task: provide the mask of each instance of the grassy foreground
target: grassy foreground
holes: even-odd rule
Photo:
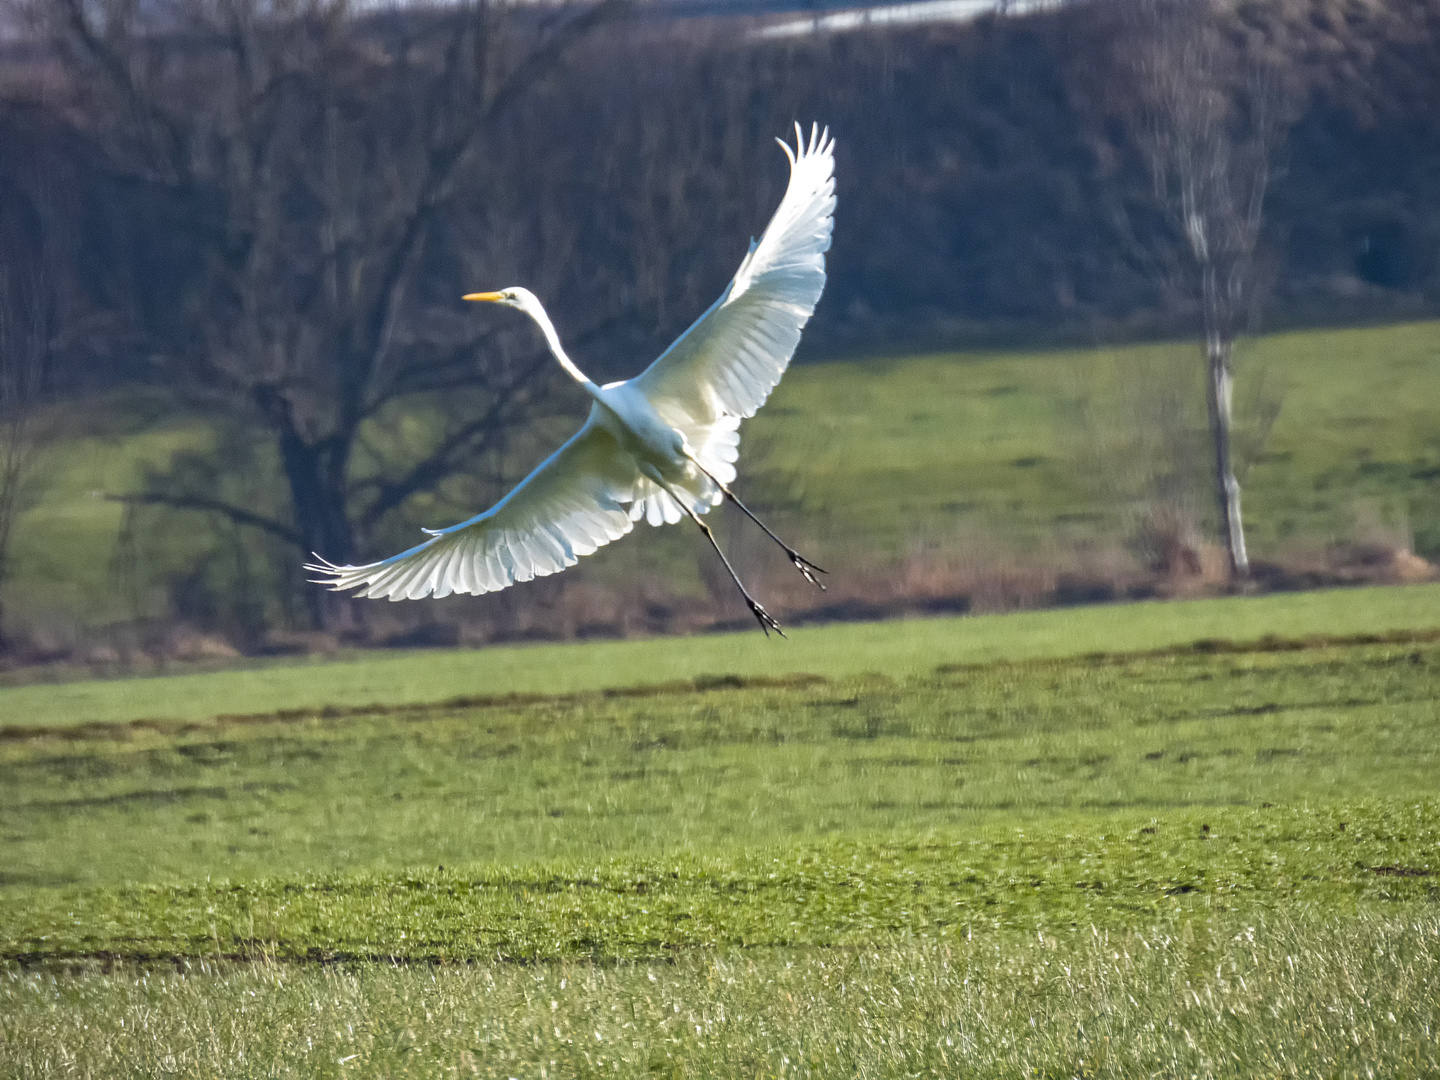
[[[943,941],[913,940],[853,950],[735,950],[681,955],[673,964],[420,967],[198,964],[187,976],[164,971],[59,980],[48,974],[0,973],[0,1066],[17,1079],[60,1076],[531,1077],[748,1077],[1423,1077],[1440,1071],[1435,989],[1440,980],[1440,921],[1432,914],[1259,918],[1152,924],[1121,931],[983,934]]]
[[[866,1076],[1425,1076],[1440,1070],[1440,739],[1440,642],[1432,629],[1345,637],[1344,610],[1332,608],[1334,637],[1208,641],[1164,649],[932,664],[908,674],[732,675],[652,686],[443,704],[260,713],[186,721],[6,729],[0,758],[0,1076]],[[897,637],[941,623],[890,624]]]

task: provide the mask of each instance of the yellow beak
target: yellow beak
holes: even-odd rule
[[[466,294],[461,299],[468,301],[499,302],[504,299],[503,294],[499,292],[481,292],[477,293]]]

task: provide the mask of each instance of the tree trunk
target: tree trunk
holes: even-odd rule
[[[310,552],[342,566],[353,559],[354,537],[346,511],[343,467],[333,460],[337,456],[329,446],[305,444],[294,432],[282,432],[280,440],[282,464],[290,490],[297,528]],[[315,628],[323,630],[352,629],[358,622],[354,604],[348,599],[311,584],[306,587],[306,605]]]
[[[16,500],[13,493],[5,487],[9,477],[0,477],[0,590],[6,585],[9,575],[9,545]],[[0,657],[10,652],[10,641],[6,629],[6,623],[3,591],[0,591]]]
[[[269,387],[259,388],[255,397],[277,440],[281,465],[289,487],[295,527],[307,552],[343,566],[353,558],[355,543],[346,500],[348,455],[354,440],[341,431],[318,443],[307,442],[298,431],[289,402]],[[356,606],[348,599],[311,584],[306,588],[306,606],[315,629],[340,630],[353,628],[360,623]]]
[[[1233,340],[1212,327],[1207,334],[1207,399],[1210,429],[1213,450],[1216,488],[1221,535],[1226,547],[1231,575],[1234,580],[1243,580],[1249,576],[1249,564],[1244,535],[1241,508],[1241,489],[1233,470],[1231,444],[1233,372],[1232,368]]]

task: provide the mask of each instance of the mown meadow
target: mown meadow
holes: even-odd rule
[[[748,664],[739,650],[701,670],[655,671],[654,641],[515,649],[507,662],[551,687],[433,678],[419,691],[278,709],[264,676],[287,672],[333,686],[383,683],[362,661],[129,681],[176,705],[136,716],[95,696],[90,716],[7,717],[1,733],[0,1073],[19,1076],[1269,1076],[1428,1075],[1440,1068],[1440,864],[1440,678],[1435,586],[1242,599],[807,629]],[[587,649],[610,649],[603,672],[561,675]],[[179,708],[204,696],[204,679],[225,680],[225,707]],[[126,680],[75,685],[119,693]]]
[[[768,640],[749,626],[741,632],[617,641],[533,644],[471,649],[356,651],[348,655],[278,660],[255,659],[186,666],[187,674],[162,677],[93,677],[88,669],[30,669],[0,676],[0,727],[64,726],[88,723],[209,720],[213,717],[286,711],[303,713],[419,705],[517,695],[596,692],[729,677],[779,676],[822,672],[831,677],[883,672],[893,675],[924,674],[941,664],[1053,658],[1085,653],[1130,652],[1203,641],[1253,643],[1269,636],[1288,639],[1440,630],[1440,586],[1425,584],[1401,588],[1385,587],[1081,607],[970,618],[940,617],[888,622],[791,627],[787,641]]]

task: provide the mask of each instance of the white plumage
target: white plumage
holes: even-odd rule
[[[584,426],[492,508],[466,521],[433,533],[424,543],[382,561],[361,566],[309,565],[320,584],[393,600],[491,592],[558,571],[629,532],[640,518],[655,526],[691,517],[715,543],[700,516],[727,497],[745,509],[729,490],[738,456],[740,420],[754,415],[781,379],[825,285],[824,254],[830,246],[834,210],[833,139],[813,127],[807,142],[797,124],[795,150],[780,142],[792,165],[789,185],[765,232],[752,246],[723,295],[641,375],[625,381],[597,387],[568,358],[545,311],[533,294],[519,288],[467,296],[520,308],[536,321],[558,361],[594,398]],[[736,583],[763,628],[779,627],[736,579]],[[811,582],[815,567],[766,530]]]

